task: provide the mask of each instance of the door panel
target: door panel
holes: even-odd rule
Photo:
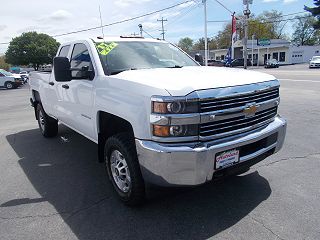
[[[66,117],[67,110],[65,108],[63,103],[64,99],[64,94],[66,94],[65,89],[63,89],[61,85],[68,84],[68,82],[56,82],[53,76],[50,81],[51,81],[51,86],[48,82],[48,88],[53,92],[52,96],[53,100],[49,101],[52,102],[55,115],[60,121],[64,122]],[[69,57],[70,55],[70,45],[65,45],[64,47],[63,45],[59,51],[58,57]],[[52,74],[54,74],[53,71]]]

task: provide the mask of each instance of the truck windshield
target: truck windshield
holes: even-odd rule
[[[171,44],[163,42],[127,41],[121,41],[117,42],[108,42],[96,43],[96,47],[100,57],[106,75],[113,75],[128,70],[146,69],[159,68],[180,68],[186,66],[199,66],[196,62],[176,47]]]

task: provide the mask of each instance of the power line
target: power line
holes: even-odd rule
[[[232,11],[223,4],[218,0],[213,0],[215,1],[220,5],[226,10],[232,14],[235,12],[233,11]]]
[[[263,20],[273,19],[271,18],[262,19],[263,22],[258,22],[258,24],[270,23],[286,21],[289,21],[298,19],[312,17],[309,15],[307,16],[297,16],[293,18],[286,19],[282,19],[271,21],[265,21]],[[216,23],[230,22],[230,20],[210,20],[207,22]],[[289,16],[301,13],[306,13],[304,12],[300,12],[296,13],[293,13],[279,16],[282,17]]]
[[[196,1],[193,2],[197,5],[192,5],[187,7],[184,9],[182,14],[177,15],[172,18],[172,20],[163,26],[165,27],[170,26],[175,23],[181,20],[188,14],[193,10],[199,6],[199,5],[203,3],[199,2],[201,3],[196,3]],[[157,31],[159,30],[152,30],[153,29],[155,28],[151,28],[152,31],[150,32],[152,33],[156,32]],[[166,17],[169,18],[169,16]]]
[[[166,27],[173,24],[174,23],[175,23],[182,19],[192,11],[199,7],[202,3],[203,2],[199,2],[198,4],[192,6],[184,13],[179,16],[178,16],[172,20],[170,20],[170,22],[166,24],[165,23],[165,27]]]
[[[189,2],[193,2],[193,0],[188,0],[165,8],[147,13],[145,14],[130,18],[103,25],[104,26],[98,26],[80,30],[70,32],[56,35],[51,36],[54,37],[58,37],[73,34],[77,33],[84,32],[97,29],[102,27],[106,27],[123,23],[146,17],[154,14],[168,10],[176,7],[187,3]]]
[[[142,31],[148,35],[150,37],[154,39],[156,38],[154,37],[143,29]]]

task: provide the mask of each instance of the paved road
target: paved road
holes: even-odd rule
[[[25,239],[79,239],[83,240],[94,239],[243,239],[320,239],[320,143],[319,139],[320,131],[320,69],[309,71],[306,65],[285,66],[278,69],[259,69],[257,70],[274,74],[281,82],[281,102],[280,113],[287,118],[289,124],[285,146],[281,152],[265,160],[243,175],[191,189],[159,189],[150,191],[148,203],[142,207],[134,209],[123,206],[116,198],[105,176],[103,167],[97,161],[97,146],[86,139],[62,126],[59,130],[59,137],[49,140],[41,137],[28,102],[28,91],[26,87],[10,91],[0,90],[0,240]]]

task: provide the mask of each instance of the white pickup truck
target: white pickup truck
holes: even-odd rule
[[[254,164],[279,151],[283,144],[286,131],[286,121],[278,115],[279,95],[279,81],[270,75],[247,70],[212,67],[202,67],[189,56],[174,45],[164,41],[138,38],[116,37],[75,41],[61,45],[54,60],[52,73],[33,72],[30,76],[31,102],[42,133],[45,137],[55,137],[58,132],[58,121],[98,144],[99,161],[104,162],[110,179],[121,200],[130,205],[141,203],[145,196],[145,182],[163,186],[192,186],[202,184],[217,177],[246,171]]]

